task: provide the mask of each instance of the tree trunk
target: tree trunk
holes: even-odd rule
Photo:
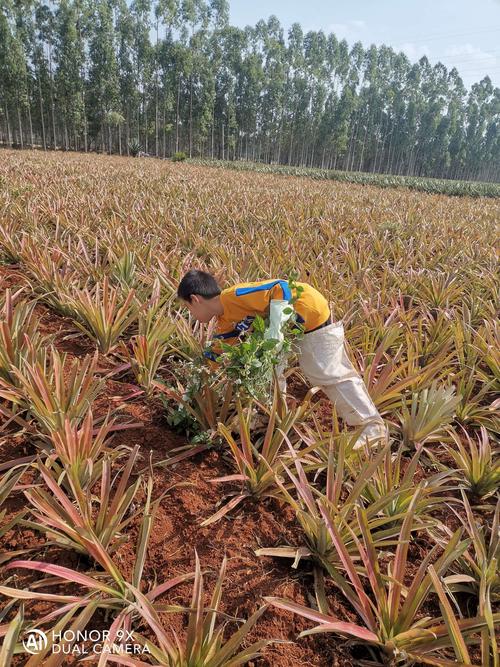
[[[50,89],[51,107],[52,119],[53,141],[53,146],[54,150],[57,150],[57,139],[56,135],[55,114],[54,102],[53,89],[52,62],[51,57],[51,47],[49,43],[48,56],[49,54],[49,69]]]
[[[12,134],[9,115],[7,102],[5,102],[5,110],[7,129],[7,134],[8,144],[11,148],[13,145]]]
[[[355,147],[355,139],[357,136],[357,129],[358,131],[357,123],[357,119],[353,126],[349,143],[346,170],[348,171],[352,170],[352,166],[354,161],[355,150],[354,145]]]
[[[30,97],[28,94],[28,119],[29,123],[30,139],[30,147],[32,150],[34,146],[33,127],[32,123],[31,108]]]
[[[158,157],[159,153],[159,126],[158,103],[159,98],[158,91],[158,27],[158,19],[156,22],[156,42],[155,65],[155,126],[155,156]]]
[[[190,80],[190,100],[189,123],[189,156],[191,159],[192,155],[192,112],[193,92],[193,88],[192,75],[191,73]]]
[[[383,152],[385,140],[385,134],[386,124],[384,121],[380,129],[380,133],[377,138],[375,149],[375,153],[374,158],[371,169],[372,173],[377,173],[377,163],[379,163],[379,170],[381,163],[381,157],[380,157]]]
[[[165,160],[166,154],[166,139],[167,135],[166,124],[166,115],[165,104],[164,102],[163,109],[163,157]]]
[[[290,165],[292,160],[293,147],[294,129],[294,125],[295,121],[293,119],[292,122],[290,132],[289,155],[288,153],[288,165]]]
[[[84,148],[85,154],[88,150],[88,133],[87,122],[86,113],[84,113]]]
[[[127,122],[125,126],[125,148],[127,152],[127,157],[129,156],[130,152],[128,146],[130,142],[130,110],[128,106],[127,107]]]
[[[388,159],[387,168],[390,174],[392,172],[394,160],[395,148],[393,147],[394,131],[394,123],[391,128],[390,138],[389,140]]]
[[[214,156],[214,144],[215,124],[215,105],[214,103],[213,110],[212,118],[211,139],[211,157],[213,160]]]
[[[317,128],[314,128],[311,143],[311,152],[309,164],[310,168],[314,168],[315,154],[316,145],[317,137]]]
[[[180,97],[180,91],[181,75],[179,74],[177,90],[176,114],[176,142],[175,140],[176,152],[180,151],[179,150],[179,119]]]
[[[104,126],[101,120],[100,134],[101,146],[101,151],[104,155],[105,151],[105,145],[104,130]]]
[[[127,106],[127,110],[126,129],[126,153],[128,157],[129,155],[130,132],[130,108],[128,104]]]
[[[41,120],[42,138],[43,148],[45,152],[47,148],[46,143],[45,123],[44,118],[43,99],[42,95],[40,77],[37,75],[39,92],[40,115]]]
[[[361,150],[358,166],[358,171],[362,171],[363,165],[363,161],[365,148],[366,140],[368,132],[368,122],[365,127],[365,131],[363,137],[362,145]]]
[[[302,167],[304,166],[304,162],[305,146],[305,141],[303,136],[302,142],[300,158],[299,166]]]
[[[281,157],[282,135],[283,122],[284,114],[284,105],[282,105],[282,107],[278,129],[278,147],[276,159],[277,163],[280,164]]]
[[[20,143],[22,150],[24,147],[23,130],[22,126],[22,122],[20,110],[20,105],[18,102],[17,111],[18,118],[19,136]]]

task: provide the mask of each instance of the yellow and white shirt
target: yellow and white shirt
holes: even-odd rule
[[[239,342],[240,337],[249,330],[256,316],[266,317],[269,313],[270,301],[276,299],[282,299],[289,300],[296,295],[296,290],[291,290],[286,280],[275,279],[266,281],[240,283],[223,290],[220,297],[224,310],[223,314],[217,318],[216,331],[213,339],[219,339],[231,345]],[[297,315],[297,322],[304,327],[305,332],[314,329],[324,323],[330,317],[330,309],[327,301],[323,295],[310,285],[306,283],[297,282],[296,285],[303,288],[297,300],[293,305],[295,311]]]

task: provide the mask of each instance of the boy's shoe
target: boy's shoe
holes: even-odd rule
[[[368,442],[368,446],[375,446],[386,443],[389,435],[388,429],[385,424],[378,422],[367,425],[357,439],[353,447],[354,450],[363,449]]]

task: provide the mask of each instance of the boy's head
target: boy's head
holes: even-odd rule
[[[179,284],[177,291],[177,296],[186,303],[185,304],[195,319],[203,323],[207,323],[216,315],[220,315],[220,304],[213,300],[220,295],[221,290],[215,278],[210,274],[200,270],[192,269],[186,273]]]

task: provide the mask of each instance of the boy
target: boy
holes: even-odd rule
[[[362,447],[366,441],[374,442],[387,438],[387,430],[383,420],[369,395],[362,379],[350,361],[344,349],[344,332],[342,320],[333,323],[327,300],[315,289],[307,283],[295,283],[303,288],[293,306],[298,321],[304,329],[304,337],[298,341],[300,367],[312,386],[319,386],[336,406],[338,415],[350,426],[363,427],[355,447]],[[257,315],[271,317],[266,337],[282,339],[281,326],[288,316],[284,312],[293,294],[286,280],[273,280],[243,283],[221,290],[215,278],[209,273],[192,269],[185,274],[178,287],[177,294],[197,321],[208,323],[213,317],[217,318],[215,338],[230,344],[238,343]],[[283,391],[286,385],[282,376],[280,386]]]

